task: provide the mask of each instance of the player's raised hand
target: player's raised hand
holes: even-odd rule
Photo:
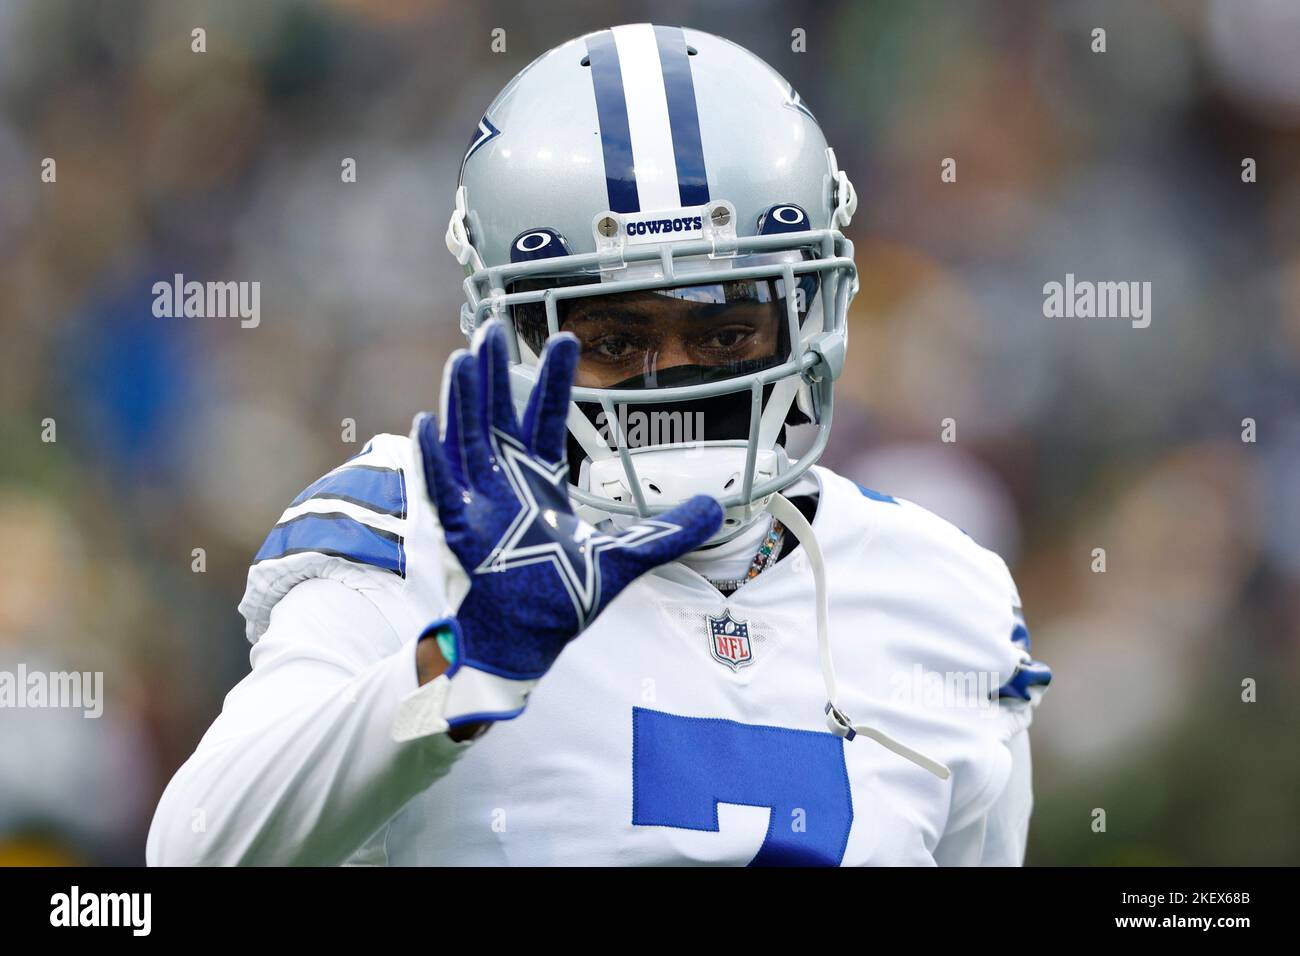
[[[531,686],[550,668],[565,645],[585,629],[617,594],[642,573],[694,550],[718,530],[723,511],[714,499],[702,495],[618,534],[601,533],[574,514],[567,494],[566,419],[579,346],[573,335],[562,334],[547,341],[538,380],[520,424],[510,397],[508,347],[503,325],[494,319],[481,329],[470,352],[460,350],[450,358],[445,371],[442,436],[432,415],[418,416],[412,429],[426,489],[440,520],[450,555],[443,558],[453,615],[429,627],[451,633],[455,655],[447,674],[452,686],[444,713],[449,725],[512,718],[522,711]]]

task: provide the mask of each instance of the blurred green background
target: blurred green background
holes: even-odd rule
[[[249,665],[237,604],[249,559],[289,499],[359,447],[341,440],[341,419],[355,418],[358,437],[407,429],[412,412],[435,405],[442,358],[458,343],[459,270],[442,244],[461,154],[491,96],[535,55],[572,36],[617,22],[676,22],[724,35],[755,51],[791,80],[819,118],[862,199],[852,230],[862,276],[828,464],[869,485],[931,507],[1007,558],[1019,581],[1037,656],[1057,675],[1033,728],[1037,804],[1028,857],[1033,864],[1292,864],[1300,862],[1300,596],[1300,5],[1290,0],[1151,2],[627,2],[608,5],[397,0],[104,2],[3,0],[0,24],[0,668],[104,670],[109,701],[99,721],[64,711],[0,710],[0,862],[139,863],[155,798]],[[243,330],[236,319],[154,319],[151,286],[179,271],[188,278],[261,281],[261,326]],[[1153,282],[1153,323],[1043,318],[1043,284],[1066,277]],[[358,182],[340,183],[342,158],[357,159]],[[944,157],[958,160],[957,183],[939,182]],[[957,419],[957,443],[938,440],[943,418]],[[207,29],[207,53],[191,53],[191,29]],[[1242,158],[1258,161],[1258,183],[1241,182]],[[57,183],[39,181],[43,158],[57,159]],[[1258,681],[1258,703],[1241,702],[1244,678]],[[207,573],[192,573],[192,548],[206,549]],[[1093,28],[1107,30],[1107,52],[1091,53]],[[44,418],[56,419],[57,443],[40,441]],[[1106,549],[1107,572],[1091,572],[1093,548]],[[1092,832],[1093,808],[1107,810],[1107,832]],[[1241,442],[1246,417],[1257,421],[1258,442]],[[806,30],[807,53],[790,49],[794,29]],[[505,53],[490,49],[495,28],[505,30]]]

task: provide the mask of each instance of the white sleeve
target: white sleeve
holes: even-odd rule
[[[1023,866],[1030,818],[1033,806],[1031,758],[1028,731],[1022,728],[1013,734],[1006,744],[1013,760],[1010,775],[1001,794],[985,814],[956,831],[944,834],[935,851],[936,862],[942,866]]]
[[[296,585],[274,608],[268,629],[251,651],[252,672],[227,695],[222,711],[187,762],[177,772],[160,800],[147,840],[146,858],[149,865],[328,865],[344,863],[375,837],[407,802],[446,773],[469,744],[456,743],[440,732],[399,743],[394,740],[393,727],[401,702],[418,690],[414,640],[402,642],[370,599],[339,581],[314,579]]]

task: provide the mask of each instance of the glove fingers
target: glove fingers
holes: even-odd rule
[[[523,438],[533,454],[550,463],[560,462],[565,456],[567,432],[565,422],[568,414],[570,391],[579,355],[579,342],[571,333],[561,333],[548,341],[543,354],[538,381],[529,399],[523,422]]]
[[[463,528],[464,508],[462,488],[453,475],[438,432],[437,420],[431,414],[423,414],[417,417],[414,429],[420,454],[426,491],[438,514],[440,522],[448,532],[455,532]]]
[[[512,437],[518,437],[518,426],[510,391],[509,360],[509,347],[503,322],[494,319],[485,324],[475,336],[474,348],[478,361],[478,372],[480,415],[485,428],[494,428]]]
[[[464,471],[464,462],[459,450],[461,443],[461,429],[459,407],[452,386],[456,361],[464,350],[456,350],[448,358],[444,365],[441,385],[439,417],[443,428],[442,442],[444,449],[444,457],[454,478],[462,487],[469,488],[470,484]]]
[[[445,395],[447,406],[444,415],[449,424],[445,447],[447,452],[455,461],[453,469],[465,486],[477,489],[485,486],[491,473],[490,456],[479,411],[478,383],[475,357],[461,349],[454,354],[450,363],[449,380]]]
[[[716,533],[723,519],[723,510],[716,500],[706,495],[698,495],[664,514],[656,516],[656,521],[675,526],[675,531],[653,539],[640,546],[630,546],[611,553],[627,564],[634,574],[640,574],[653,568],[672,561],[696,549]],[[638,524],[619,537],[633,541],[649,529],[661,528],[660,524]]]

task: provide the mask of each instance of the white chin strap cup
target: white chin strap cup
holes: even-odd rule
[[[735,495],[743,490],[747,451],[745,442],[697,443],[688,446],[648,447],[628,450],[647,507],[677,503],[699,494],[706,494],[720,500]],[[625,503],[635,502],[621,458],[616,456],[584,462],[579,486],[597,495]],[[758,449],[755,460],[755,486],[787,470],[789,462],[782,449]],[[758,501],[747,507],[739,506],[726,509],[723,523],[715,541],[739,530],[764,508],[764,502]],[[639,519],[629,518],[630,524]]]
[[[815,583],[816,625],[823,677],[828,701],[825,707],[828,725],[832,732],[848,740],[860,734],[873,740],[944,781],[951,776],[946,766],[893,739],[883,732],[867,725],[854,723],[837,705],[836,679],[829,639],[828,600],[824,560],[812,528],[801,512],[780,493],[773,495],[766,509],[796,537],[807,553]]]

